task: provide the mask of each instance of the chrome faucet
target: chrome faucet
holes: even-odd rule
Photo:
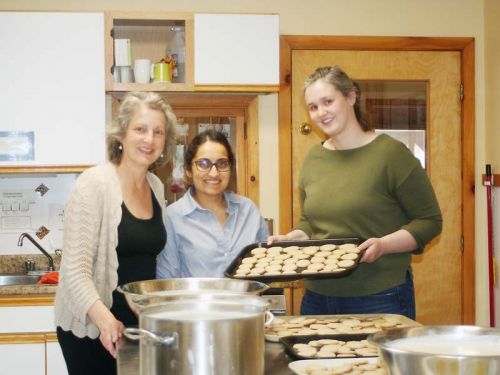
[[[19,238],[18,242],[18,246],[22,246],[23,244],[23,239],[26,237],[31,242],[47,257],[48,261],[48,271],[54,271],[54,261],[52,256],[44,249],[43,249],[41,245],[34,240],[32,236],[31,236],[27,233],[22,233]]]

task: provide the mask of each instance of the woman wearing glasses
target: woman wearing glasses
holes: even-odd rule
[[[190,187],[182,198],[167,208],[167,231],[168,235],[166,247],[160,254],[157,265],[157,278],[196,277],[222,277],[225,270],[243,248],[252,243],[266,240],[268,236],[267,226],[258,209],[250,199],[226,191],[231,177],[231,168],[234,164],[234,156],[228,141],[222,133],[213,130],[209,130],[196,136],[188,147],[184,160],[185,176]]]

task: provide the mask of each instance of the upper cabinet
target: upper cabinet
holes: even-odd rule
[[[0,54],[3,58],[0,73],[0,159],[0,173],[9,172],[10,167],[26,167],[22,170],[30,172],[30,168],[43,167],[56,170],[77,171],[81,169],[77,166],[97,164],[105,160],[105,101],[103,68],[104,64],[104,17],[102,13],[0,12]]]
[[[233,85],[248,86],[251,90],[253,86],[279,86],[279,15],[207,14],[195,14],[195,85],[202,85],[229,86]]]
[[[105,76],[107,92],[136,90],[143,91],[193,91],[193,65],[194,61],[193,44],[193,16],[188,14],[177,14],[157,12],[149,13],[110,12],[106,14],[105,51],[106,61]]]
[[[105,75],[107,92],[114,92],[136,90],[171,91],[279,91],[279,15],[203,14],[177,14],[156,12],[152,13],[129,13],[111,12],[106,14],[105,46],[106,64]],[[151,70],[148,78],[147,66]]]

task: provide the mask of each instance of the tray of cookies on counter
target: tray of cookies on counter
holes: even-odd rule
[[[394,328],[420,326],[419,323],[402,315],[394,314],[350,314],[346,315],[313,315],[291,316],[277,316],[265,330],[265,336],[266,340],[274,342],[279,342],[280,338],[288,336],[313,336],[343,334],[371,334],[385,329]]]
[[[389,374],[386,365],[378,358],[372,358],[363,359],[355,358],[331,359],[323,359],[299,360],[289,363],[289,367],[293,372],[294,374],[301,375],[331,374],[336,375],[346,374],[369,375],[385,375]]]
[[[378,348],[367,341],[368,334],[345,334],[341,335],[323,335],[313,336],[309,335],[297,336],[289,336],[281,337],[279,341],[283,344],[287,353],[294,359],[337,358],[352,358],[375,357],[379,356]]]
[[[276,242],[271,245],[263,243],[254,243],[247,246],[240,252],[238,256],[228,267],[224,273],[228,277],[262,281],[260,282],[289,281],[303,279],[335,278],[347,276],[358,266],[362,253],[357,246],[363,242],[360,238],[338,238],[332,239],[297,241],[288,241]]]

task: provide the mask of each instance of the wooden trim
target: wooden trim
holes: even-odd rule
[[[34,333],[0,333],[0,345],[9,344],[45,344],[46,340],[46,333],[42,332],[42,333],[38,332]]]
[[[44,295],[0,295],[0,307],[28,306],[51,306],[54,304],[55,294],[46,294]]]
[[[52,342],[58,342],[57,333],[55,332],[47,332],[45,335],[46,341],[47,343]]]
[[[462,80],[464,88],[464,98],[462,102],[462,202],[462,228],[463,242],[462,273],[463,278],[462,291],[462,298],[463,324],[475,324],[475,211],[475,43],[474,38],[460,38],[462,45],[460,49],[462,56]]]
[[[29,166],[25,165],[23,166],[0,166],[0,174],[10,174],[33,173],[51,173],[49,174],[58,173],[82,173],[86,169],[93,165],[61,165],[39,166]]]
[[[462,51],[475,38],[465,37],[403,37],[369,36],[310,36],[288,35],[281,35],[281,41],[285,40],[291,49],[310,50],[316,50],[320,49],[329,50],[362,50],[366,51],[373,50],[394,50],[409,51],[413,50],[424,51]]]
[[[280,80],[279,103],[279,135],[280,199],[280,233],[284,233],[292,229],[292,208],[291,143],[291,90],[290,86],[291,58],[293,50],[323,49],[346,50],[394,50],[409,51],[413,50],[432,51],[460,51],[462,58],[462,76],[464,87],[464,98],[462,105],[462,197],[463,201],[462,228],[464,239],[463,261],[462,265],[463,283],[462,288],[463,312],[462,323],[467,324],[475,324],[475,249],[474,214],[475,206],[474,199],[475,177],[474,161],[475,99],[475,67],[474,63],[475,55],[475,39],[468,37],[397,37],[357,36],[309,36],[281,35],[280,40]]]
[[[279,217],[280,228],[278,233],[286,233],[290,231],[293,225],[292,214],[292,137],[291,129],[292,125],[291,114],[292,113],[291,100],[292,95],[291,90],[291,56],[293,47],[288,41],[288,37],[280,36],[280,80],[279,103],[279,121],[278,128],[279,150]]]
[[[247,153],[246,157],[247,163],[246,179],[247,191],[247,195],[259,208],[259,202],[260,196],[259,192],[260,178],[259,167],[260,163],[259,156],[259,110],[258,98],[256,95],[254,99],[249,105],[247,109],[246,123],[244,126],[246,133],[246,141]]]
[[[499,187],[500,185],[500,174],[493,174],[492,176],[493,182],[492,186],[495,187]],[[485,185],[486,180],[486,176],[484,173],[482,176],[482,184]]]
[[[256,94],[251,94],[247,95],[243,94],[233,94],[229,95],[220,93],[205,93],[183,92],[175,92],[169,93],[160,93],[176,111],[179,108],[203,108],[213,110],[211,109],[224,108],[245,108],[256,98]],[[117,103],[117,106],[113,113],[117,112],[119,103],[125,95],[125,92],[117,92],[112,93],[113,101]]]
[[[262,93],[279,92],[279,85],[251,85],[237,84],[233,85],[227,84],[221,84],[199,85],[194,84],[195,91],[204,92],[202,91],[209,92],[257,92]]]

